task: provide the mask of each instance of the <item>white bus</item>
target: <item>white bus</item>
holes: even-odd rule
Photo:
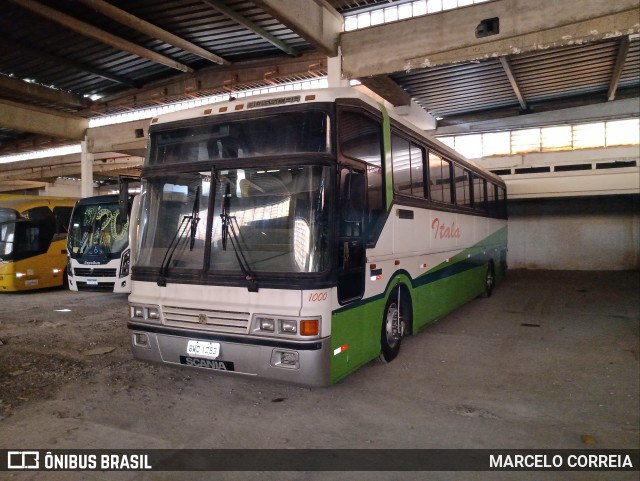
[[[314,91],[286,92],[231,101],[152,118],[148,156],[142,171],[143,186],[138,225],[128,325],[134,358],[316,386],[333,384],[375,358],[389,362],[397,356],[403,336],[412,334],[476,296],[489,295],[506,270],[506,187],[500,178],[482,169],[405,122],[372,99],[352,89],[326,89]]]
[[[129,198],[125,209],[120,209],[120,195],[102,195],[85,198],[78,201],[73,209],[67,241],[68,262],[67,267],[69,288],[74,291],[83,290],[104,290],[119,293],[127,293],[131,291],[130,253],[129,244],[129,214],[132,202]]]

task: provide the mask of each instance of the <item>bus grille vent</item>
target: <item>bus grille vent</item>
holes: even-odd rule
[[[89,277],[115,277],[117,274],[117,270],[114,268],[74,268],[74,275],[78,276]]]
[[[190,328],[196,327],[199,329],[223,333],[244,334],[248,333],[249,327],[250,313],[246,312],[223,311],[193,308],[189,308],[172,306],[164,306],[162,310],[165,325],[170,326]]]

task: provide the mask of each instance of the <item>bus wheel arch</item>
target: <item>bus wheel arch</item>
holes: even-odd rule
[[[483,292],[480,297],[487,298],[491,297],[493,289],[495,285],[495,268],[493,260],[489,260],[487,264],[485,275],[484,288]]]
[[[399,282],[392,290],[387,300],[383,314],[381,326],[381,351],[379,357],[381,361],[387,363],[392,361],[399,354],[402,338],[412,333],[413,328],[412,323],[412,304],[409,290],[405,284]]]

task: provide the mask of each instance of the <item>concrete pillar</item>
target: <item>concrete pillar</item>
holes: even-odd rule
[[[86,136],[85,140],[81,142],[81,198],[89,197],[93,195],[93,166],[94,154],[88,152],[88,142]]]
[[[338,48],[338,56],[334,57],[328,57],[327,62],[327,79],[329,88],[344,87],[348,87],[350,82],[342,77],[342,57],[340,48]]]

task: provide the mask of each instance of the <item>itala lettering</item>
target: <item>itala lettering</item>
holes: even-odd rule
[[[461,238],[460,228],[453,222],[448,226],[437,217],[433,219],[431,227],[435,239],[446,239]]]

